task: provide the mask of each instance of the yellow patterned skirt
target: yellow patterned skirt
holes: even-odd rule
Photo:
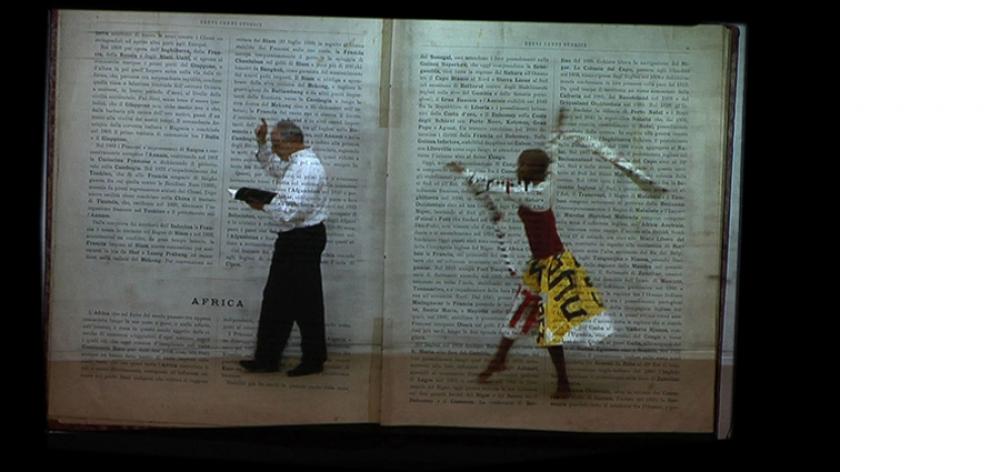
[[[540,259],[531,259],[527,264],[522,277],[522,285],[540,298],[539,304],[537,345],[544,347],[561,345],[569,333],[591,319],[604,314],[604,306],[598,291],[591,283],[586,271],[577,261],[568,249],[556,255]]]

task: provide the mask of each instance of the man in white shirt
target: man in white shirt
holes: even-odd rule
[[[301,335],[302,358],[300,364],[287,373],[292,377],[322,372],[327,357],[322,280],[320,262],[327,237],[324,223],[329,195],[325,169],[311,148],[305,145],[302,130],[290,120],[280,121],[270,134],[271,146],[267,147],[268,127],[264,119],[256,131],[258,146],[257,159],[265,170],[278,181],[277,193],[270,202],[249,201],[248,205],[269,215],[279,228],[261,308],[254,359],[239,362],[249,372],[277,372],[293,324],[298,324]]]

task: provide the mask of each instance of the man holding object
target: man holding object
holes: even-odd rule
[[[263,296],[254,359],[239,362],[248,372],[277,372],[293,324],[298,324],[301,335],[302,358],[300,365],[287,372],[290,377],[322,372],[327,356],[325,333],[325,317],[320,259],[327,240],[324,222],[327,216],[328,191],[325,169],[311,148],[305,145],[302,130],[290,120],[279,121],[270,134],[271,146],[267,147],[268,127],[264,118],[255,132],[258,145],[257,159],[265,170],[278,181],[277,193],[269,203],[254,200],[246,201],[250,207],[268,214],[280,227]]]

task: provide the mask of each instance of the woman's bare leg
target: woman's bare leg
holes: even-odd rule
[[[479,383],[486,383],[493,373],[502,371],[506,369],[506,358],[509,351],[514,342],[514,339],[502,337],[496,352],[485,370],[479,374],[478,379]]]
[[[557,381],[557,389],[552,398],[560,399],[565,398],[569,398],[571,392],[567,375],[564,352],[562,346],[549,346],[548,351],[556,370],[558,378]]]

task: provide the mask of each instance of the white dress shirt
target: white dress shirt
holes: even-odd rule
[[[256,158],[264,169],[278,181],[277,195],[263,208],[278,225],[281,232],[315,225],[323,222],[327,217],[327,206],[329,198],[328,185],[324,166],[312,150],[308,147],[292,154],[287,163],[272,153],[268,144],[260,145]]]

